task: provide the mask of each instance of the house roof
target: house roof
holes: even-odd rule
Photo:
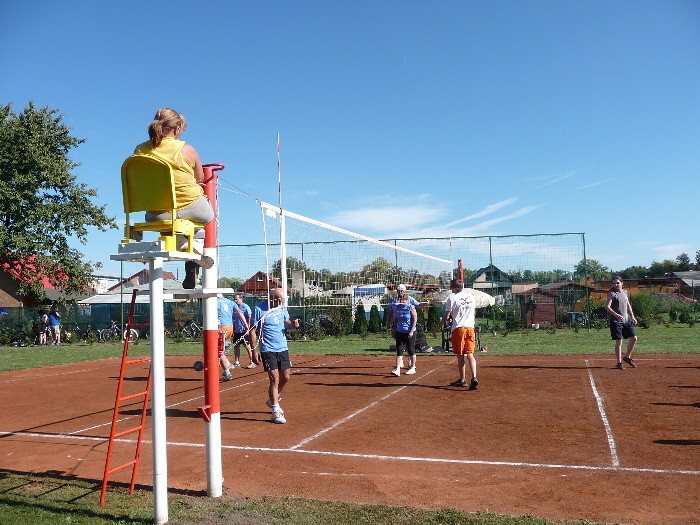
[[[684,271],[682,272],[673,272],[673,276],[682,279],[683,283],[690,287],[697,286],[700,288],[700,271]]]
[[[118,291],[122,287],[131,289],[140,285],[147,284],[150,282],[150,270],[146,269],[143,269],[138,272],[124,279],[119,283],[108,288],[108,292]],[[162,273],[164,282],[171,280],[175,280],[175,275],[169,271],[163,271]]]
[[[96,295],[77,301],[81,304],[112,304],[129,303],[131,300],[131,295],[134,289],[142,291],[149,290],[151,284],[147,283],[129,287],[125,287],[123,291],[118,290],[106,293]],[[164,294],[183,292],[185,291],[180,282],[174,279],[163,279],[163,290]],[[136,297],[136,303],[149,303],[151,297],[147,294],[138,294]],[[179,302],[184,301],[187,299],[166,299],[165,302]]]
[[[275,277],[271,274],[267,274],[262,271],[258,271],[241,285],[239,287],[239,291],[255,295],[267,295],[268,287],[268,280],[270,288],[276,288],[281,287],[281,280]]]

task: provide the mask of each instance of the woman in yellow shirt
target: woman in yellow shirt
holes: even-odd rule
[[[214,218],[214,212],[200,185],[205,180],[200,158],[194,147],[179,139],[186,127],[185,118],[175,110],[168,108],[160,108],[148,128],[149,140],[135,147],[135,153],[153,155],[167,162],[174,171],[177,217],[205,226]],[[203,256],[197,261],[187,261],[185,265],[185,277],[183,288],[194,288],[197,280],[197,271],[199,266],[210,268],[214,261],[209,257]],[[169,219],[172,213],[154,210],[147,212],[145,218],[146,222]],[[203,230],[199,230],[195,235],[195,239],[203,239]]]

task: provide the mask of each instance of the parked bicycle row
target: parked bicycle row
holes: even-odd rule
[[[0,326],[0,345],[6,345],[19,347],[32,346],[49,346],[75,342],[86,342],[90,343],[99,342],[105,343],[117,341],[124,341],[128,336],[130,344],[136,342],[140,339],[150,339],[150,325],[146,323],[134,323],[128,332],[117,321],[112,320],[109,327],[99,329],[85,323],[68,323],[58,326],[60,332],[56,333],[55,327],[35,323],[29,331],[22,324]],[[203,331],[202,325],[194,320],[190,320],[180,327],[166,327],[164,332],[165,338],[181,338],[185,340],[195,341],[201,339]]]

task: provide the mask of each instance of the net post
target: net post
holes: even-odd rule
[[[204,390],[206,416],[205,420],[207,493],[209,497],[217,498],[223,496],[223,479],[221,439],[220,399],[219,382],[217,297],[208,293],[203,300],[203,356],[205,365]],[[224,168],[224,164],[208,164],[203,166],[204,176],[204,192],[212,207],[215,219],[205,226],[204,251],[203,255],[214,259],[214,266],[203,270],[202,281],[203,290],[216,288],[218,283],[217,227],[218,219],[217,184],[218,172]]]

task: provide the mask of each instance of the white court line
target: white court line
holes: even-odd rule
[[[439,458],[350,453],[302,449],[226,445],[222,445],[222,449],[252,452],[277,453],[289,453],[374,460],[439,464],[477,465],[486,466],[524,468],[540,468],[547,469],[642,473],[661,474],[688,475],[700,476],[700,470],[687,470],[605,466],[519,462]],[[72,436],[60,434],[48,434],[25,432],[0,432],[0,437],[33,437],[45,439],[94,441],[106,442],[108,438],[83,436]],[[168,442],[167,446],[205,449],[207,444],[199,443],[174,442]],[[135,444],[137,440],[129,439],[116,439],[117,442]],[[146,444],[153,444],[148,440],[141,440]]]
[[[425,374],[416,378],[408,384],[404,385],[367,405],[364,407],[357,410],[344,418],[337,421],[331,425],[323,429],[310,437],[304,439],[294,446],[290,447],[290,450],[294,450],[298,449],[328,432],[336,428],[342,424],[391,397],[409,386],[426,377],[445,365],[440,365]]]
[[[28,369],[7,371],[2,373],[14,372],[13,373],[36,371],[39,372],[40,381],[45,382],[48,378],[74,374],[83,374],[97,370],[101,370],[102,366],[98,368],[83,368],[79,370],[74,369],[53,373],[45,373],[41,371],[46,369]],[[0,380],[0,384],[6,384],[25,381],[37,381],[37,377],[36,375],[30,376],[11,379],[6,379]],[[54,366],[64,366],[62,365],[51,365]]]
[[[603,401],[598,392],[591,370],[589,367],[589,361],[587,358],[585,361],[586,368],[591,386],[606,433],[608,443],[610,450],[613,468],[618,468],[620,464],[616,449],[616,445],[613,437],[612,430],[603,406]]]

